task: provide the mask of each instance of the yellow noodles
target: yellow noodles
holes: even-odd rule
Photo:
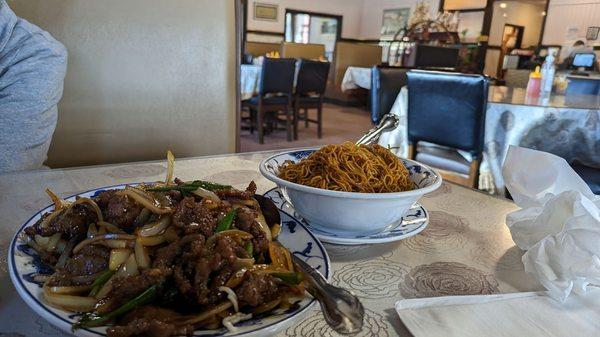
[[[346,142],[340,145],[328,145],[315,152],[306,158],[296,163],[288,161],[280,168],[279,177],[291,182],[313,187],[337,191],[372,193],[400,192],[414,189],[414,184],[409,178],[409,173],[399,158],[394,155],[387,149],[379,145],[364,145],[358,146],[350,142]]]

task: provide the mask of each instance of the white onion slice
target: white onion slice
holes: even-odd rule
[[[237,332],[238,328],[233,325],[242,321],[247,320],[252,318],[252,314],[246,314],[238,312],[235,314],[227,317],[222,320],[222,325],[226,328],[231,332]]]
[[[155,222],[147,224],[142,227],[139,232],[139,235],[143,237],[147,237],[157,235],[159,234],[167,228],[171,223],[171,217],[169,216],[163,216],[161,219]]]
[[[202,198],[206,198],[207,199],[215,202],[219,202],[220,200],[220,198],[213,192],[200,187],[190,193],[194,194]]]
[[[236,312],[239,312],[239,308],[237,296],[234,291],[230,288],[225,286],[221,286],[217,289],[220,291],[222,291],[226,293],[227,295],[227,299],[232,303],[233,307]]]

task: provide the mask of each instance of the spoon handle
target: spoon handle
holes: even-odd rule
[[[353,294],[345,289],[329,284],[325,278],[315,269],[293,254],[292,256],[293,261],[296,265],[302,271],[308,282],[307,289],[311,295],[320,302],[324,319],[332,329],[341,334],[353,334],[362,330],[364,315],[364,308],[358,298]]]
[[[392,114],[385,114],[382,118],[379,124],[375,127],[371,129],[363,136],[356,142],[356,145],[364,145],[369,144],[377,139],[380,135],[382,133],[387,130],[396,128],[399,124],[399,120],[397,116]]]
[[[323,287],[328,284],[326,280],[316,269],[309,265],[304,261],[293,254],[292,255],[292,259],[295,264],[301,269],[305,276],[309,278],[311,282],[308,283],[313,287],[317,287],[321,290],[323,290]]]

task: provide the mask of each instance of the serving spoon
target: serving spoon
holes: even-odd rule
[[[314,268],[293,254],[291,254],[294,263],[308,282],[307,291],[320,303],[325,320],[332,329],[341,334],[353,334],[362,330],[364,315],[364,308],[358,297],[348,290],[332,285]],[[281,220],[278,208],[270,199],[261,195],[253,195],[258,202],[268,224],[278,223],[281,224]]]
[[[382,118],[379,124],[375,127],[371,129],[356,142],[356,145],[366,145],[371,143],[378,139],[381,134],[385,131],[393,129],[397,127],[399,123],[399,119],[396,115],[392,114],[385,114]]]

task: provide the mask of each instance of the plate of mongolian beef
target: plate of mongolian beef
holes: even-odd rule
[[[303,275],[292,261],[292,255],[302,259],[328,279],[331,273],[329,259],[321,243],[294,217],[278,210],[268,199],[256,195],[256,184],[250,181],[246,189],[237,189],[225,183],[198,180],[184,181],[173,176],[174,159],[169,151],[166,180],[158,182],[127,184],[95,189],[62,199],[50,190],[46,191],[53,203],[32,216],[19,230],[12,241],[9,254],[9,273],[18,293],[32,309],[57,327],[80,336],[256,336],[270,334],[296,322],[309,312],[315,301],[305,290],[307,284]]]

